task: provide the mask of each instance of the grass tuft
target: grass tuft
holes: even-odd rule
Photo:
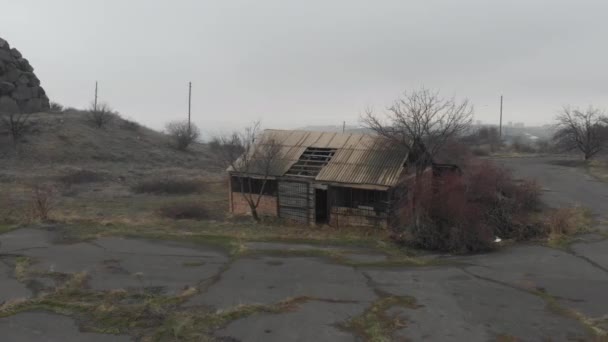
[[[573,236],[583,233],[592,232],[595,224],[596,223],[590,210],[580,207],[573,207],[569,208],[562,208],[550,210],[545,216],[542,223],[548,234],[548,245],[555,248],[567,249],[572,242],[574,242]]]
[[[388,342],[394,340],[393,334],[398,330],[407,327],[407,322],[396,315],[390,315],[386,312],[391,308],[398,307],[412,309],[416,309],[420,307],[416,302],[415,298],[407,296],[397,296],[379,292],[380,298],[376,301],[360,315],[341,325],[342,328],[354,332],[366,341],[373,342]]]

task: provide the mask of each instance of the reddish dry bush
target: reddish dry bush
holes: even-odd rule
[[[416,191],[417,205],[410,201],[401,209],[401,214],[410,228],[407,232],[407,236],[402,237],[412,244],[427,249],[455,252],[475,252],[493,249],[495,237],[525,239],[541,233],[530,226],[530,213],[540,206],[540,190],[534,182],[515,182],[509,172],[489,162],[477,162],[468,166],[462,176],[457,173],[448,173],[431,179],[426,177]],[[418,217],[418,222],[413,221]]]

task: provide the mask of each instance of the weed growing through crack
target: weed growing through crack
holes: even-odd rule
[[[23,256],[21,256],[16,258],[15,262],[15,266],[14,273],[16,279],[21,282],[25,282],[27,280],[29,268],[32,263],[32,262],[31,258]]]
[[[582,324],[601,341],[608,340],[608,332],[600,327],[598,323],[601,323],[601,319],[593,319],[588,317],[576,310],[562,306],[559,302],[557,298],[547,293],[545,289],[541,288],[537,288],[530,291],[532,294],[536,295],[544,300],[549,310],[562,316],[577,320]]]
[[[415,309],[420,307],[416,302],[415,298],[407,296],[397,296],[381,292],[377,293],[381,297],[377,300],[360,315],[355,317],[346,323],[339,325],[343,329],[354,332],[366,341],[373,342],[388,342],[393,340],[393,334],[399,329],[406,327],[407,323],[397,315],[390,315],[387,310],[397,307]]]

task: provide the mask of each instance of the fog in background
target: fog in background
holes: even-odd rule
[[[369,105],[381,110],[404,90],[423,86],[441,90],[444,95],[470,98],[476,108],[476,120],[497,124],[500,93],[505,95],[505,121],[524,122],[529,125],[549,122],[564,104],[608,106],[608,19],[608,0],[542,0],[498,1],[480,0],[368,1],[340,0],[288,1],[284,0],[230,1],[176,0],[171,1],[115,0],[93,1],[71,0],[0,0],[0,35],[29,59],[51,99],[67,106],[85,107],[92,100],[95,79],[100,83],[100,99],[109,103],[124,115],[154,128],[162,128],[166,121],[185,116],[187,112],[187,82],[193,81],[193,118],[205,132],[210,132],[260,119],[265,127],[290,128],[312,125],[358,124],[360,113]]]

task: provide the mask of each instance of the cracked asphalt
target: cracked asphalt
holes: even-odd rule
[[[364,313],[382,296],[391,295],[413,297],[416,307],[391,307],[387,314],[402,323],[390,340],[459,341],[494,341],[510,337],[525,341],[555,340],[589,340],[608,331],[608,242],[600,236],[594,236],[573,245],[571,250],[559,250],[537,245],[516,245],[494,253],[452,258],[459,263],[428,267],[356,267],[336,263],[322,257],[264,255],[260,252],[233,260],[216,248],[195,245],[109,237],[87,242],[59,244],[52,230],[24,228],[0,235],[0,304],[35,297],[40,288],[53,288],[55,280],[41,277],[36,288],[19,282],[13,270],[18,257],[31,257],[33,271],[66,273],[87,272],[87,287],[100,291],[152,288],[166,295],[173,295],[188,287],[196,287],[199,291],[182,305],[188,308],[203,308],[210,311],[229,310],[244,304],[273,304],[289,298],[304,297],[310,299],[286,313],[260,312],[230,321],[213,333],[220,341],[362,341],[361,335],[344,328],[344,323]],[[608,201],[597,202],[608,193],[608,186],[589,179],[584,171],[551,164],[546,160],[503,160],[523,177],[536,176],[547,190],[544,194],[550,204],[576,203],[587,206],[599,216],[607,212]],[[20,313],[0,319],[0,341],[134,341],[132,336],[95,333],[81,329],[78,317],[68,317],[42,311]],[[298,250],[320,248],[316,246],[279,244],[248,244],[249,249]],[[372,252],[356,251],[359,256],[381,261],[383,257]],[[578,186],[561,183],[578,182]],[[581,195],[580,188],[589,192]]]

